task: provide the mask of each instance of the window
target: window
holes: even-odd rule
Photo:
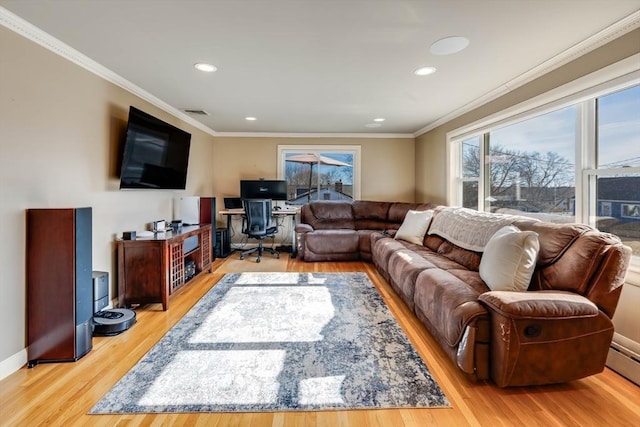
[[[620,214],[622,218],[639,219],[640,219],[640,204],[621,204],[621,214]]]
[[[278,146],[278,156],[279,160],[278,173],[279,179],[286,179],[288,192],[288,203],[301,205],[313,200],[352,200],[360,198],[359,177],[360,146]]]
[[[596,189],[590,198],[597,205],[589,207],[599,214],[595,218],[595,224],[599,229],[618,235],[633,251],[634,256],[640,257],[640,85],[596,98],[596,155],[595,168],[586,169],[587,178],[595,183]]]
[[[630,75],[576,93],[573,103],[566,97],[533,107],[528,112],[521,107],[510,117],[506,112],[500,119],[452,132],[449,136],[449,159],[453,178],[450,182],[458,188],[448,190],[449,203],[486,211],[506,212],[535,217],[554,222],[583,222],[619,236],[633,251],[635,269],[640,268],[640,84],[640,70]]]

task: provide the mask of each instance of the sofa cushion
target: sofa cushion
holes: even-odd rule
[[[302,207],[301,214],[301,223],[308,223],[314,230],[331,229],[355,229],[355,225],[351,203],[338,201],[322,201],[318,202],[312,202]]]
[[[403,221],[406,215],[409,210],[415,210],[422,211],[432,209],[437,206],[431,203],[423,204],[401,202],[391,203],[391,205],[389,208],[387,221],[391,224],[395,224],[395,229],[397,229]]]
[[[408,249],[396,250],[390,255],[388,263],[388,273],[390,277],[390,283],[408,307],[413,311],[414,305],[414,300],[415,282],[418,275],[424,270],[430,268],[435,268],[435,265],[428,260],[419,252]]]
[[[357,255],[359,252],[359,234],[354,230],[337,229],[333,230],[317,230],[312,233],[308,233],[305,237],[305,250],[310,251],[316,254],[339,254],[352,253]]]
[[[536,264],[539,249],[538,234],[532,231],[521,231],[513,226],[506,226],[496,232],[486,245],[480,262],[479,273],[489,288],[494,291],[526,291],[529,286]]]
[[[385,202],[361,201],[354,201],[352,205],[355,227],[357,229],[383,230],[387,228],[387,223],[388,211],[391,203]]]
[[[374,239],[372,236],[372,258],[374,263],[380,271],[388,272],[388,265],[389,259],[394,252],[405,249],[408,243],[398,240],[394,240],[393,238],[385,237],[378,239]]]
[[[464,249],[450,242],[443,240],[440,245],[437,246],[436,251],[437,253],[446,257],[452,260],[470,270],[477,272],[479,268],[482,253]],[[432,238],[438,236],[429,236],[429,238],[425,240],[425,244],[431,242]]]
[[[466,328],[469,324],[480,316],[488,317],[488,311],[478,300],[478,296],[488,290],[480,278],[478,273],[469,271],[461,267],[459,271],[436,268],[423,270],[417,277],[415,285],[414,304],[425,316],[432,327],[439,331],[442,338],[449,347],[457,346],[464,334]]]
[[[433,214],[433,210],[419,211],[409,210],[406,215],[402,224],[395,234],[395,239],[399,239],[422,246],[424,237],[426,233]]]

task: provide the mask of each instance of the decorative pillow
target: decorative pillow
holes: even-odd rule
[[[429,226],[433,214],[433,210],[419,211],[409,210],[406,214],[402,224],[396,233],[394,238],[404,240],[411,243],[422,245],[424,237]]]
[[[496,232],[487,243],[481,258],[479,269],[480,276],[490,289],[494,291],[526,291],[528,287],[535,268],[539,247],[538,234],[532,231],[521,231],[514,226],[505,226]]]

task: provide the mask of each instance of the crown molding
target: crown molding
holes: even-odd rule
[[[90,58],[68,45],[6,9],[0,6],[0,25],[9,29],[102,78],[107,81],[112,83],[183,121],[201,130],[210,135],[218,137],[267,137],[290,138],[414,138],[413,133],[394,134],[372,133],[272,133],[266,132],[262,133],[244,132],[217,132],[186,114],[182,110],[177,109]]]
[[[431,123],[415,132],[413,136],[417,137],[483,105],[496,99],[588,53],[631,31],[640,28],[640,10],[637,11],[568,49],[484,95]]]
[[[365,138],[369,139],[374,138],[378,138],[382,139],[387,138],[408,138],[413,139],[414,135],[410,133],[328,133],[294,133],[248,132],[216,132],[214,136],[221,137],[236,137],[240,138],[251,137],[278,138]]]
[[[215,131],[170,105],[119,75],[66,44],[4,8],[0,6],[0,25],[5,27],[81,67],[109,82],[114,84],[159,108],[179,119],[211,135],[216,135]]]

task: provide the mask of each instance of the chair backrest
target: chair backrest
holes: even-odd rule
[[[267,232],[273,232],[273,230],[268,230],[277,226],[272,217],[272,199],[243,199],[243,203],[246,217],[246,225],[243,231],[244,234],[258,236],[267,234]]]

